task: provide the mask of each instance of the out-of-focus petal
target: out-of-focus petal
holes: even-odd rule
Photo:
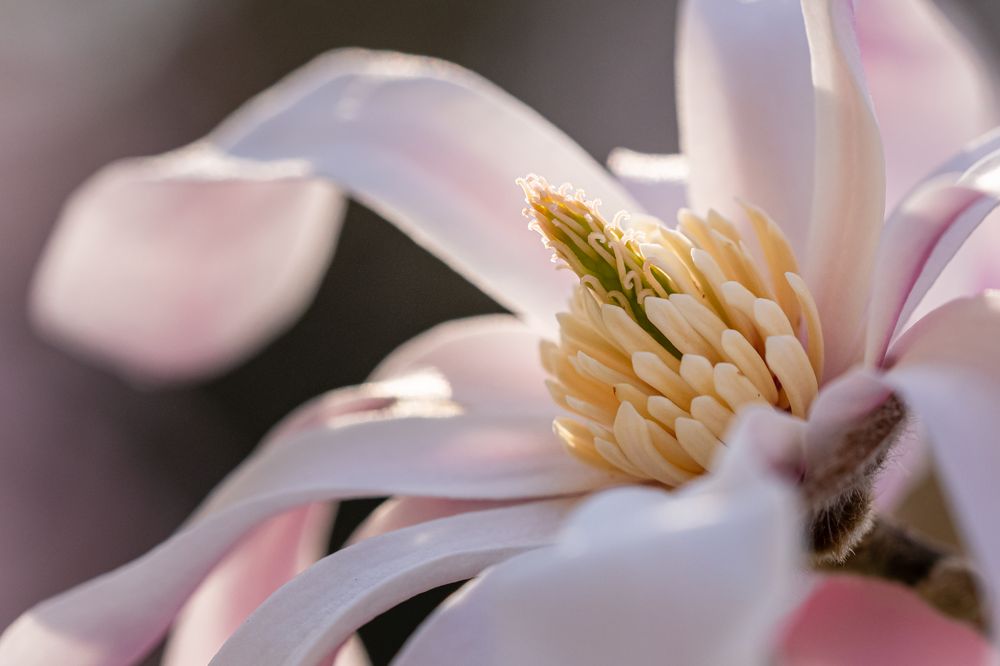
[[[864,312],[867,303],[876,249],[884,214],[885,178],[881,141],[864,78],[854,26],[853,4],[851,0],[803,0],[802,5],[810,47],[816,107],[816,145],[815,186],[805,276],[815,298],[823,324],[826,349],[825,377],[835,377],[863,356]]]
[[[421,592],[474,576],[489,566],[524,551],[550,543],[572,504],[573,500],[551,500],[448,517],[368,539],[328,556],[278,591],[259,608],[226,644],[211,663],[218,666],[263,663],[311,666],[343,642],[354,631],[380,613]]]
[[[985,62],[937,7],[929,0],[867,0],[857,3],[857,22],[862,58],[885,148],[887,197],[888,208],[894,207],[904,194],[951,154],[955,147],[966,143],[1000,122],[996,90],[998,79],[990,74]]]
[[[672,226],[676,219],[677,211],[687,205],[687,182],[691,171],[687,156],[674,154],[646,154],[623,148],[617,148],[608,156],[607,165],[611,171],[646,210]]]
[[[764,208],[777,221],[800,253],[805,248],[813,187],[814,107],[808,49],[801,10],[796,0],[760,0],[752,3],[735,0],[688,0],[683,4],[678,24],[677,79],[677,102],[681,150],[690,160],[689,203],[699,213],[713,207],[741,218],[734,196]]]
[[[301,433],[286,445],[267,447],[247,461],[211,496],[196,518],[156,549],[128,565],[52,599],[25,614],[0,637],[0,662],[27,664],[107,665],[129,663],[152,646],[198,584],[240,539],[266,519],[298,506],[329,499],[398,494],[462,498],[505,499],[575,494],[619,481],[567,457],[552,432],[550,418],[483,413],[433,417],[443,412],[441,404],[402,403],[398,408],[406,415],[364,421]]]
[[[988,294],[977,298],[956,300],[934,311],[911,328],[890,350],[890,362],[894,366],[885,374],[885,381],[899,393],[927,433],[942,481],[963,534],[976,557],[988,594],[987,606],[992,609],[993,626],[1000,626],[1000,611],[995,600],[1000,599],[1000,536],[996,531],[995,508],[1000,502],[1000,487],[996,482],[995,471],[1000,463],[1000,450],[996,445],[996,434],[1000,429],[1000,350],[996,343],[1000,336],[1000,295]]]
[[[311,171],[340,185],[353,196],[403,229],[476,285],[516,313],[552,328],[552,314],[565,303],[570,277],[553,272],[547,252],[519,214],[524,202],[514,180],[533,171],[556,183],[567,181],[601,199],[608,214],[623,209],[643,211],[615,179],[568,137],[518,100],[471,72],[442,61],[398,54],[347,50],[324,55],[244,106],[208,139],[230,155],[259,161],[301,160]]]
[[[429,369],[439,373],[446,379],[452,391],[452,399],[464,406],[478,406],[510,410],[554,413],[556,409],[545,387],[546,374],[541,365],[538,333],[517,318],[507,315],[487,315],[443,323],[401,345],[381,363],[372,374],[372,379],[379,380]]]
[[[34,293],[36,320],[53,336],[130,373],[170,379],[192,378],[233,364],[256,349],[297,316],[310,298],[331,251],[342,199],[329,184],[304,179],[330,180],[407,232],[498,301],[531,320],[552,328],[552,315],[568,298],[570,277],[553,270],[546,250],[521,216],[522,197],[513,180],[532,171],[585,188],[604,201],[606,211],[643,211],[618,182],[568,137],[517,100],[481,78],[454,65],[426,58],[352,50],[324,55],[246,105],[201,144],[155,159],[129,160],[106,168],[80,191],[67,210],[40,271]]]
[[[984,666],[990,662],[990,645],[971,628],[948,619],[936,612],[911,592],[896,584],[847,576],[825,578],[791,620],[782,644],[781,665],[786,666],[881,666],[888,664],[905,664],[909,666],[938,666],[942,664],[961,664],[971,666]]]
[[[333,187],[309,178],[298,165],[263,165],[223,159],[207,148],[191,147],[156,158],[127,160],[105,168],[84,185],[69,202],[39,266],[32,292],[32,315],[46,336],[113,365],[128,374],[178,381],[228,368],[278,333],[307,306],[329,261],[344,201]]]
[[[1000,213],[994,210],[954,255],[910,315],[908,322],[901,322],[906,326],[938,307],[957,297],[975,295],[989,288],[1000,288],[1000,265],[996,260],[995,248],[1000,247]],[[1000,151],[1000,126],[968,144],[957,154],[938,168],[933,175],[944,176],[950,174],[958,177],[974,166],[983,164],[985,158]]]
[[[620,663],[651,664],[767,664],[775,631],[797,595],[801,521],[790,489],[769,473],[764,464],[753,474],[732,465],[674,494],[639,488],[603,492],[576,510],[555,545],[519,556],[495,567],[440,608],[411,639],[393,666],[427,666],[440,663],[523,664],[527,666],[557,664],[600,665]],[[734,438],[737,449],[746,441]],[[753,455],[754,448],[737,454]],[[751,430],[738,431],[751,438]]]
[[[888,221],[880,243],[873,280],[865,354],[866,363],[877,365],[881,362],[892,338],[909,319],[942,271],[962,245],[1000,201],[1000,151],[987,156],[961,175],[943,174],[924,183],[904,200]]]

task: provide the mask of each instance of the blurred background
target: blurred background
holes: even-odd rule
[[[39,342],[26,321],[26,295],[32,269],[61,206],[73,188],[103,164],[120,157],[161,152],[199,138],[246,99],[326,49],[356,45],[432,55],[457,62],[485,76],[541,112],[602,161],[614,146],[663,152],[677,150],[673,96],[674,0],[586,1],[386,0],[346,3],[333,0],[87,0],[0,0],[0,417],[0,628],[34,602],[137,556],[169,535],[215,483],[250,451],[267,428],[304,400],[331,388],[361,381],[393,347],[436,323],[456,317],[498,311],[499,307],[374,214],[352,203],[326,283],[306,316],[254,359],[213,382],[184,388],[143,390]],[[440,592],[401,608],[365,629],[375,664],[387,662],[425,606],[441,596]],[[993,0],[948,0],[940,5],[982,36],[1000,35],[1000,4]],[[398,269],[380,272],[363,292],[342,289],[362,269],[361,256]],[[373,503],[356,501],[346,511],[333,539],[340,540]],[[385,297],[395,307],[376,312],[369,304]],[[1000,66],[1000,50],[989,55]]]

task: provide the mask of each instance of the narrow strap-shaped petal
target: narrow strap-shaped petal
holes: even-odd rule
[[[545,386],[547,376],[541,364],[538,333],[519,319],[508,315],[488,315],[445,322],[403,344],[378,365],[372,376],[372,380],[381,380],[431,369],[445,377],[452,392],[452,399],[464,406],[478,406],[523,411],[557,411]]]
[[[457,66],[426,58],[351,50],[324,55],[242,108],[208,139],[232,156],[262,161],[303,160],[317,176],[330,179],[407,232],[491,296],[517,313],[547,325],[567,298],[566,283],[552,272],[547,253],[519,215],[524,203],[513,179],[535,171],[555,182],[569,181],[603,201],[606,212],[643,210],[607,172],[570,139],[529,108],[485,80]]]
[[[852,0],[802,0],[802,7],[809,41],[816,98],[816,151],[815,184],[805,275],[817,303],[824,329],[826,376],[834,378],[863,354],[864,310],[867,303],[876,248],[884,214],[885,178],[880,136],[865,83],[854,27]]]
[[[607,164],[611,171],[648,212],[671,225],[675,222],[678,210],[687,205],[687,183],[690,173],[690,166],[688,160],[684,155],[672,154],[646,154],[623,148],[615,148],[608,157]]]
[[[938,666],[942,664],[963,664],[971,666],[987,666],[991,652],[989,644],[971,628],[944,617],[903,586],[874,579],[849,576],[834,576],[821,581],[805,603],[795,614],[786,629],[782,644],[780,663],[786,666],[881,666],[887,664],[905,664],[909,666]]]
[[[258,663],[311,666],[346,639],[354,630],[384,611],[421,592],[473,576],[489,566],[521,552],[547,544],[553,539],[564,517],[573,504],[573,500],[551,500],[443,518],[368,539],[327,557],[278,591],[258,609],[210,662],[216,666]]]
[[[962,175],[943,174],[924,183],[904,200],[888,221],[880,243],[873,280],[865,353],[866,362],[873,365],[881,363],[892,338],[909,319],[942,271],[962,245],[1000,201],[1000,152],[996,152]]]
[[[682,6],[679,23],[677,61],[677,99],[681,149],[690,162],[689,205],[702,214],[711,206],[740,218],[735,196],[764,208],[779,224],[801,255],[806,243],[813,186],[814,102],[809,66],[809,54],[801,10],[795,0],[763,0],[755,2],[732,0],[687,0]]]
[[[337,190],[319,181],[329,179],[394,223],[514,312],[547,326],[568,295],[569,277],[553,270],[546,251],[520,215],[524,201],[514,179],[535,171],[555,182],[570,181],[602,199],[611,215],[619,209],[642,210],[616,180],[569,138],[519,101],[472,73],[439,60],[349,49],[324,55],[252,101],[203,142],[161,157],[125,161],[106,168],[79,191],[65,211],[39,271],[33,296],[36,320],[51,336],[130,373],[169,379],[187,379],[237,363],[290,323],[310,300],[332,249],[343,201]],[[373,255],[371,270],[385,270],[385,259]]]
[[[859,39],[865,71],[881,130],[886,159],[887,204],[890,210],[899,203],[903,195],[959,146],[966,143],[1000,122],[1000,111],[995,94],[997,79],[992,76],[984,59],[930,0],[865,0],[856,4]],[[949,7],[949,11],[960,12],[960,7]]]
[[[326,542],[335,509],[326,504],[314,504],[289,511],[262,524],[216,567],[185,606],[175,623],[163,659],[164,666],[207,663],[244,619],[276,589],[317,560],[326,552]],[[400,399],[447,397],[434,382],[422,382],[412,376],[409,381],[398,380],[336,390],[311,402],[292,414],[277,426],[264,447],[286,446],[294,434],[321,427],[335,427],[336,421],[356,414],[384,409]]]
[[[499,565],[440,607],[409,641],[393,666],[428,666],[441,663],[518,664],[537,666],[553,664],[600,665],[622,663],[639,666],[659,664],[766,664],[772,636],[795,595],[799,548],[798,519],[790,491],[777,482],[758,477],[734,487],[709,481],[697,490],[671,494],[639,488],[601,493],[574,513],[556,545],[522,555]]]
[[[511,413],[541,412],[551,405],[544,387],[544,375],[538,360],[538,335],[517,318],[507,315],[493,315],[449,322],[423,333],[394,351],[373,374],[374,383],[338,390],[316,399],[288,417],[271,435],[265,447],[286,446],[294,434],[319,427],[336,427],[337,421],[366,410],[384,409],[397,400],[451,398],[467,409],[502,408]],[[174,626],[164,662],[168,664],[206,663],[239,625],[267,596],[321,556],[330,521],[323,504],[297,509],[270,520],[242,542],[200,587]],[[424,498],[391,501],[372,515],[356,538],[365,538],[409,524],[483,507],[488,503]],[[414,374],[431,369],[434,374]]]
[[[885,382],[899,393],[927,433],[945,490],[952,503],[953,512],[983,575],[994,627],[1000,619],[1000,610],[996,602],[1000,595],[1000,537],[996,531],[995,508],[1000,502],[1000,487],[996,482],[995,470],[1000,466],[1000,451],[995,436],[1000,429],[1000,350],[995,342],[1000,338],[1000,298],[994,293],[975,298],[956,300],[930,313],[909,330],[890,351],[891,368],[885,375]]]
[[[550,419],[468,414],[437,418],[411,416],[363,421],[331,430],[307,432],[285,446],[266,448],[247,462],[216,491],[198,517],[155,550],[120,569],[44,602],[20,618],[0,639],[0,663],[25,664],[109,665],[129,663],[152,646],[198,584],[237,542],[262,521],[297,506],[323,500],[401,494],[494,499],[547,496],[582,492],[615,481],[567,457],[550,429]],[[440,408],[411,405],[405,408],[415,414],[440,412]]]

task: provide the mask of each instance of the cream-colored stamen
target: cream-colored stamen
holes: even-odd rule
[[[681,210],[674,230],[647,216],[627,226],[627,215],[620,213],[610,223],[599,214],[598,205],[567,185],[554,189],[542,178],[530,176],[520,181],[528,206],[524,212],[558,260],[580,276],[567,312],[559,313],[559,343],[544,342],[541,351],[552,398],[573,416],[555,420],[555,430],[575,456],[592,465],[673,487],[706,470],[725,444],[728,429],[737,412],[752,404],[770,405],[805,418],[817,392],[823,361],[822,331],[815,303],[802,280],[791,247],[777,225],[759,209],[743,205],[762,255],[755,258],[735,224],[713,210],[704,219],[687,210]]]

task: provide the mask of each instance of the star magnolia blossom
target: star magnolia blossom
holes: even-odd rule
[[[678,63],[683,159],[618,153],[613,165],[635,197],[556,129],[496,88],[454,66],[421,58],[350,51],[325,56],[251,103],[205,140],[169,155],[110,166],[75,196],[42,265],[34,294],[36,319],[51,335],[134,373],[182,379],[235,363],[302,310],[329,256],[342,197],[329,180],[403,228],[516,314],[442,326],[396,351],[364,386],[323,396],[285,421],[172,538],[135,562],[28,610],[0,639],[0,664],[125,664],[141,658],[176,621],[166,663],[267,664],[364,663],[352,633],[370,618],[424,589],[476,577],[425,623],[396,659],[398,664],[523,663],[766,663],[775,655],[778,626],[804,596],[799,495],[782,470],[800,469],[804,485],[827,469],[846,433],[898,397],[925,429],[990,594],[1000,585],[1000,537],[982,507],[994,506],[1000,370],[1000,301],[990,294],[950,302],[903,331],[920,300],[958,247],[998,201],[1000,139],[987,137],[953,158],[910,192],[882,225],[886,184],[882,144],[863,76],[848,0],[725,2],[691,0],[684,6]],[[849,579],[826,584],[805,605],[780,646],[789,663],[974,663],[986,654],[972,632],[934,614],[901,588]],[[959,102],[975,101],[969,58],[920,3],[897,3],[903,21],[878,22],[875,32],[914,28],[948,69],[906,71],[909,56],[872,48],[876,106],[885,71],[894,71],[892,97],[951,91],[958,113],[933,119],[933,133],[963,140],[975,124]],[[537,240],[517,222],[513,179],[530,172],[571,182],[602,198],[604,210],[632,212],[632,230],[605,225],[591,206],[537,180],[525,181],[538,224],[570,265],[589,251],[562,233],[586,222],[630,252],[628,270],[602,274],[622,289],[585,279],[558,338],[551,325],[575,289],[568,271],[554,272]],[[351,546],[319,560],[330,499],[397,494],[365,523]],[[560,341],[543,349],[557,399],[604,434],[561,421],[563,436],[590,465],[568,455],[550,429],[555,412],[537,356],[540,336]],[[766,271],[738,241],[752,237],[734,200],[751,201]],[[587,401],[589,383],[559,370],[563,361],[618,393]],[[649,487],[602,490],[648,478],[683,486],[673,494]],[[643,215],[672,218],[685,203],[706,218],[684,213],[677,232]],[[572,345],[597,331],[600,343],[581,356]],[[891,617],[913,629],[900,641],[889,629]],[[580,217],[562,221],[549,204]]]

